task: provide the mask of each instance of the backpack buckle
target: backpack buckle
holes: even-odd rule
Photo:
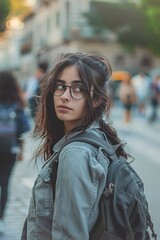
[[[108,188],[107,187],[103,193],[106,198],[113,194],[114,188],[114,184],[113,183],[109,183]]]

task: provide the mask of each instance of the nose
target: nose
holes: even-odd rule
[[[68,101],[71,97],[70,92],[70,88],[68,87],[66,87],[66,89],[63,94],[62,93],[61,99],[65,101],[66,99]]]

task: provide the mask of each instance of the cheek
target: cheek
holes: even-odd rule
[[[86,104],[84,100],[78,105],[77,106],[77,112],[78,110],[80,114],[84,116],[86,107]]]

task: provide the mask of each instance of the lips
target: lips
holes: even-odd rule
[[[65,105],[60,105],[59,104],[58,109],[61,109],[68,110],[66,109],[70,110],[72,109]]]

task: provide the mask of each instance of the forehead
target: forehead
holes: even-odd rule
[[[77,69],[75,65],[74,65],[64,68],[62,72],[60,73],[59,78],[64,81],[67,82],[71,82],[75,80],[81,80]]]

